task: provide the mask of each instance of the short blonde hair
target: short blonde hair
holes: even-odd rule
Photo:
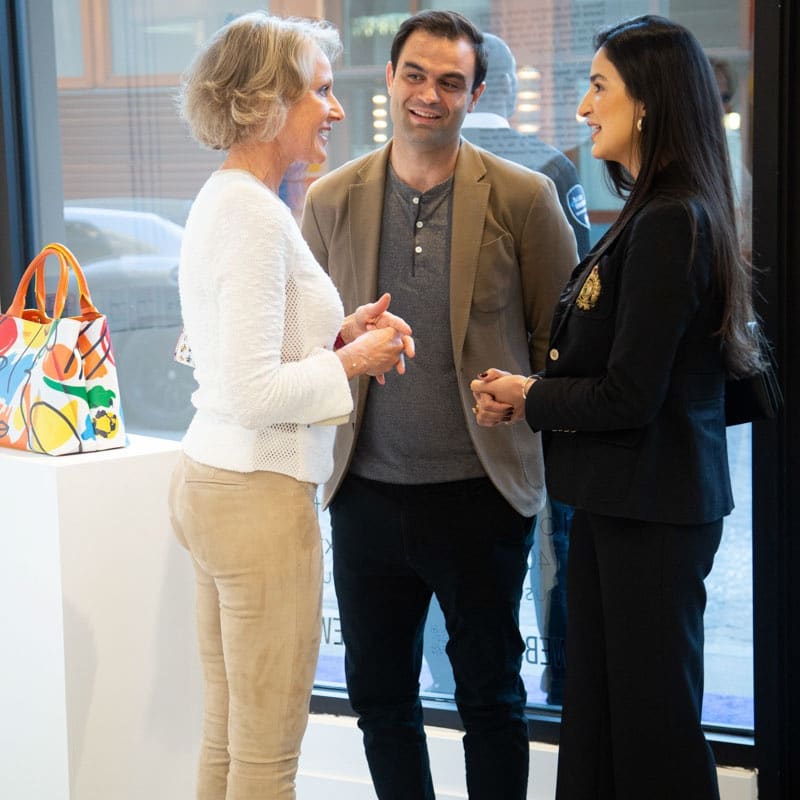
[[[275,138],[284,125],[288,109],[309,90],[314,74],[317,46],[332,63],[341,53],[342,47],[338,31],[328,22],[274,17],[258,11],[245,14],[231,21],[216,32],[197,55],[184,75],[178,100],[179,111],[197,141],[213,149],[228,150],[232,145],[254,139],[268,141]]]

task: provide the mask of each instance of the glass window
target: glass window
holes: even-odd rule
[[[509,122],[517,130],[562,151],[573,161],[586,196],[593,243],[615,219],[622,202],[605,187],[601,165],[591,157],[588,130],[576,121],[576,107],[586,89],[594,31],[620,18],[648,12],[665,14],[690,27],[714,58],[727,64],[735,87],[726,119],[746,238],[749,219],[748,143],[745,136],[749,114],[748,76],[751,68],[749,3],[706,2],[604,2],[600,0],[577,0],[567,3],[517,1],[499,6],[480,0],[459,3],[443,0],[422,6],[457,9],[508,43],[516,59],[518,84],[517,106]],[[709,598],[706,619],[706,686],[704,718],[707,723],[750,729],[753,725],[750,426],[729,429],[730,460],[737,510],[726,520],[725,535],[708,583]],[[383,68],[388,57],[391,38],[380,25],[392,19],[386,5],[372,4],[368,14],[361,4],[344,6],[351,16],[336,21],[350,34],[351,54],[336,74],[337,92],[349,116],[334,138],[347,141],[348,152],[332,154],[328,168],[366,151],[391,135],[391,122],[384,113]],[[533,705],[559,701],[558,686],[552,683],[564,661],[563,640],[550,606],[558,601],[557,572],[565,543],[557,521],[562,510],[548,508],[537,529],[521,610],[521,627],[526,646],[522,673]],[[321,513],[327,552],[322,651],[317,679],[327,685],[343,686],[343,648],[331,575],[328,515]],[[444,651],[446,636],[441,613],[434,602],[429,619],[421,685],[431,698],[449,697],[453,692],[452,674]],[[374,74],[366,77],[368,65],[364,55],[376,50],[356,42],[359,32],[366,29],[385,46],[375,55]],[[371,118],[389,123],[383,129],[371,128]],[[372,132],[373,145],[364,131]]]
[[[402,20],[409,15],[408,4],[394,0],[378,0],[374,2],[367,0],[351,0],[344,5],[349,23],[342,30],[345,46],[344,63],[349,66],[382,66],[388,61],[392,38]]]
[[[81,13],[81,0],[62,0],[53,4],[55,30],[57,34],[58,44],[56,53],[57,61],[57,73],[60,78],[82,78],[85,73],[84,59],[88,49],[84,38],[83,19]]]
[[[152,2],[129,3],[124,0],[109,0],[109,17],[111,56],[111,74],[115,76],[142,75],[179,75],[189,63],[197,49],[213,32],[230,19],[246,11],[247,7],[234,8],[225,0],[209,0],[200,3],[187,0],[166,3]]]
[[[98,306],[109,316],[131,430],[180,437],[191,416],[192,373],[171,360],[180,325],[176,272],[181,229],[192,198],[222,156],[200,149],[188,136],[173,107],[178,75],[191,60],[198,44],[231,17],[245,10],[217,0],[174,0],[170,3],[79,3],[74,0],[52,0],[55,14],[65,213],[67,240],[82,262]],[[588,129],[575,120],[576,107],[586,88],[593,31],[620,18],[646,12],[662,13],[688,25],[722,66],[719,81],[728,106],[727,124],[743,223],[749,223],[751,2],[718,0],[570,0],[511,0],[507,2],[440,0],[422,6],[458,9],[507,42],[516,60],[517,98],[508,123],[517,131],[567,155],[585,191],[591,242],[613,222],[621,204],[604,185],[600,165],[591,157]],[[753,728],[752,656],[750,434],[748,425],[729,430],[730,457],[737,509],[726,521],[724,540],[708,583],[705,720],[709,723]],[[399,0],[347,0],[321,4],[322,13],[341,27],[346,49],[335,75],[336,93],[348,115],[332,134],[327,165],[292,176],[292,185],[302,188],[308,178],[383,144],[391,135],[384,74],[392,37],[401,20],[419,5]],[[542,516],[522,601],[521,625],[526,647],[523,670],[531,704],[545,704],[564,652],[555,621],[547,622],[565,539],[557,534],[558,508]],[[321,653],[317,677],[320,685],[343,687],[343,646],[331,573],[330,534],[327,513],[320,511],[326,559]],[[434,610],[430,619],[421,686],[432,697],[448,697],[453,685],[443,653],[444,630]],[[99,65],[88,83],[69,82],[87,72],[83,65]],[[296,211],[301,203],[301,191],[287,195]]]

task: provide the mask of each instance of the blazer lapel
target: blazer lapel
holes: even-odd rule
[[[462,139],[454,176],[452,209],[450,279],[450,317],[453,354],[456,368],[460,369],[462,352],[470,315],[475,278],[478,266],[486,212],[491,188],[490,184],[481,182],[486,172],[483,162],[475,148]]]
[[[365,164],[357,175],[362,182],[352,184],[349,189],[349,228],[348,232],[353,280],[356,287],[356,305],[371,302],[377,298],[380,237],[386,170],[389,152],[388,144]]]
[[[595,253],[589,253],[578,265],[573,271],[572,276],[563,289],[557,306],[554,312],[550,338],[550,345],[555,343],[567,320],[574,305],[574,299],[597,259]]]
[[[574,307],[576,298],[594,266],[600,263],[605,256],[607,251],[616,240],[617,236],[612,239],[608,238],[609,231],[607,231],[594,247],[576,267],[563,290],[554,314],[551,329],[550,344],[554,345]]]

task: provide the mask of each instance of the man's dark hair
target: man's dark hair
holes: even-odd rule
[[[471,92],[475,91],[485,79],[488,59],[482,32],[468,19],[458,12],[448,11],[426,10],[407,18],[400,26],[391,44],[391,61],[393,74],[395,73],[400,54],[408,38],[416,31],[423,31],[432,35],[452,40],[465,39],[471,43],[475,54],[475,72]]]

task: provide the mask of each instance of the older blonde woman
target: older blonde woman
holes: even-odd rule
[[[233,20],[214,35],[187,71],[181,95],[181,110],[196,140],[228,153],[220,169],[212,174],[198,194],[187,221],[180,261],[179,282],[184,327],[192,347],[198,389],[193,396],[196,412],[183,441],[184,452],[171,481],[170,506],[175,534],[191,555],[196,574],[199,641],[205,681],[205,718],[196,797],[204,800],[282,800],[295,797],[294,781],[318,652],[321,610],[321,544],[314,503],[316,486],[332,471],[333,422],[352,412],[349,378],[404,369],[403,355],[414,355],[409,326],[388,312],[388,295],[345,318],[335,287],[307,249],[291,212],[277,196],[282,175],[293,162],[322,163],[331,127],[345,115],[332,90],[331,60],[341,51],[338,33],[325,23],[279,19],[255,12]]]

